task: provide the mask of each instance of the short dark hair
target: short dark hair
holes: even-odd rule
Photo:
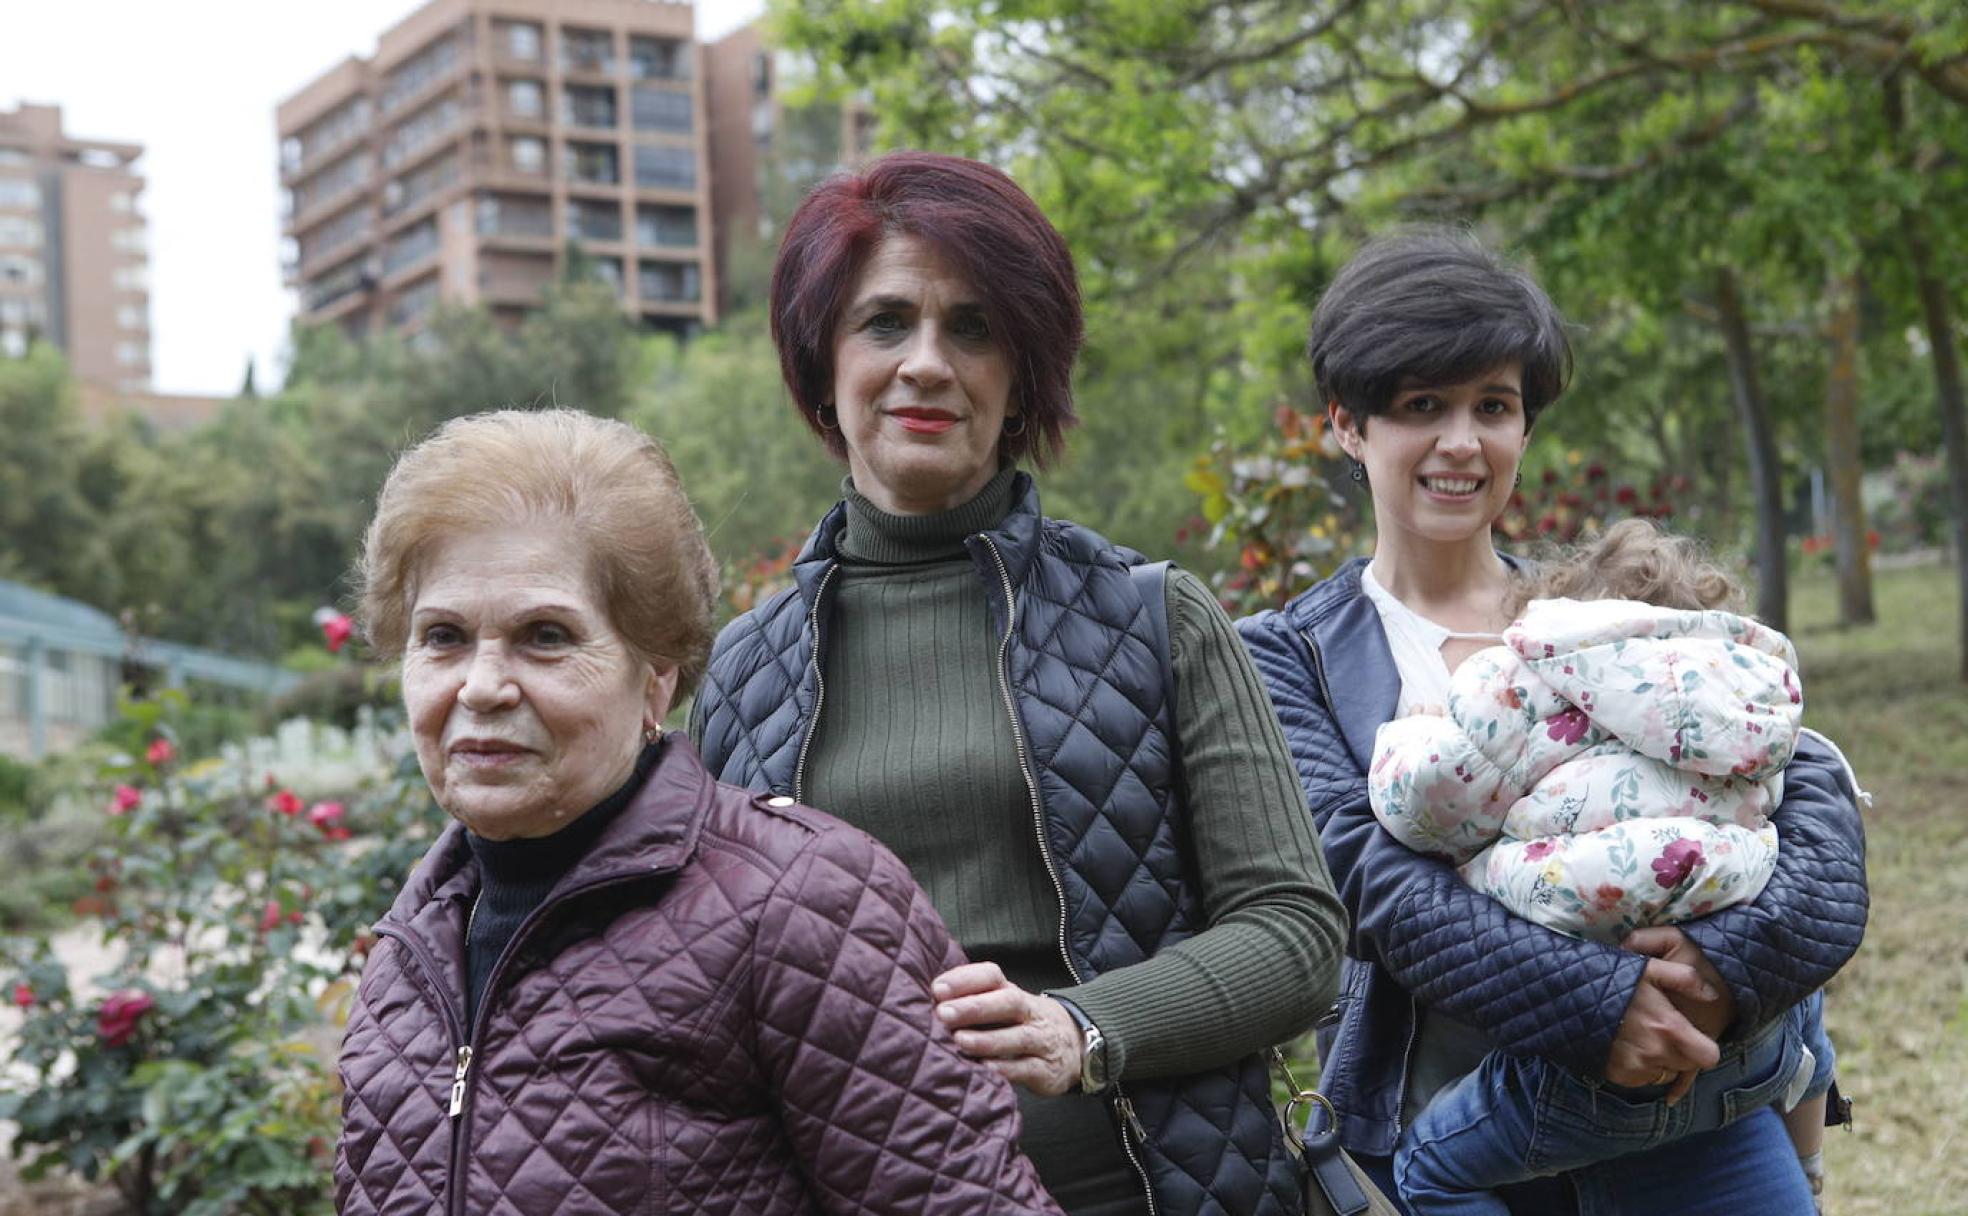
[[[855,279],[886,237],[910,235],[935,248],[980,293],[990,329],[1002,345],[1013,371],[1013,402],[1027,424],[1022,434],[1004,436],[1002,452],[1015,459],[1029,454],[1041,466],[1062,449],[1065,429],[1077,421],[1072,400],[1071,371],[1084,338],[1081,299],[1070,251],[1036,204],[1006,173],[975,160],[922,152],[897,152],[878,158],[859,170],[830,175],[810,192],[791,218],[773,266],[769,320],[785,381],[802,416],[838,458],[846,455],[840,432],[820,426],[819,410],[832,404],[835,335]]]
[[[1465,233],[1446,229],[1413,229],[1371,240],[1343,267],[1322,296],[1311,322],[1307,350],[1323,404],[1340,403],[1361,419],[1387,412],[1402,381],[1410,376],[1429,385],[1463,381],[1508,362],[1520,363],[1526,429],[1565,390],[1572,372],[1572,354],[1564,320],[1550,298],[1528,273],[1504,260]]]

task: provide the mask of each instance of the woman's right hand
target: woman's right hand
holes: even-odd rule
[[[1704,1034],[1677,1008],[1671,995],[1697,1000],[1712,1000],[1713,993],[1694,967],[1652,957],[1646,965],[1608,1055],[1603,1075],[1608,1082],[1628,1087],[1642,1087],[1675,1081],[1666,1098],[1670,1105],[1683,1096],[1699,1071],[1713,1066],[1720,1059],[1717,1041]]]

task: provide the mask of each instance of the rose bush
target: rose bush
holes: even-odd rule
[[[395,766],[311,807],[274,775],[245,773],[213,762],[185,763],[168,701],[133,705],[124,726],[144,742],[108,762],[95,785],[105,842],[87,864],[94,888],[77,911],[97,919],[112,966],[91,984],[74,983],[46,938],[15,944],[6,952],[15,973],[0,980],[23,1019],[13,1045],[14,1068],[0,1081],[0,1116],[20,1125],[12,1149],[30,1180],[58,1167],[113,1183],[136,1213],[196,1216],[261,1212],[305,1215],[328,1212],[330,1154],[339,1118],[331,1055],[346,1001],[368,946],[367,932],[442,824],[406,746]]]

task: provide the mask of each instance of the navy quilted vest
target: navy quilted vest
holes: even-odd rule
[[[1082,980],[1142,960],[1206,928],[1199,897],[1183,863],[1188,834],[1180,821],[1171,751],[1171,701],[1141,595],[1127,571],[1142,557],[1070,522],[1043,518],[1031,479],[1020,474],[1016,507],[998,528],[965,541],[1001,635],[1012,617],[1000,678],[1013,707],[1025,767],[1063,904],[1062,947]],[[824,518],[793,566],[796,586],[732,622],[720,635],[694,713],[705,763],[725,782],[799,797],[808,737],[826,695],[816,652],[826,633],[826,588],[837,567],[836,543],[846,512],[839,505]],[[1270,1095],[1265,1055],[1255,1054],[1219,1070],[1119,1085],[1110,1109],[1148,1182],[1158,1213],[1251,1216],[1298,1212],[1296,1175]]]

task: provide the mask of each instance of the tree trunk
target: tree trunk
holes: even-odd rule
[[[1832,307],[1828,329],[1830,354],[1825,406],[1825,451],[1832,506],[1834,552],[1839,594],[1839,624],[1845,628],[1875,622],[1866,516],[1862,497],[1862,467],[1858,413],[1859,282],[1856,272],[1832,275],[1827,288]]]
[[[1754,353],[1734,271],[1724,266],[1716,274],[1716,305],[1725,347],[1733,403],[1748,446],[1756,520],[1757,616],[1766,624],[1778,630],[1788,630],[1787,566],[1780,466],[1766,406],[1757,375]]]
[[[1932,354],[1950,495],[1961,656],[1960,678],[1968,683],[1968,394],[1964,393],[1962,369],[1954,339],[1947,287],[1932,271],[1934,261],[1925,230],[1925,215],[1907,211],[1902,220],[1910,257],[1916,270],[1917,283]]]
[[[1961,680],[1968,683],[1968,394],[1964,394],[1962,370],[1955,341],[1947,286],[1933,270],[1935,263],[1924,210],[1909,205],[1902,212],[1902,225],[1931,349],[1950,494],[1954,563],[1957,582],[1958,636]],[[1903,81],[1897,71],[1884,82],[1886,116],[1894,141],[1900,144],[1905,124]],[[1898,150],[1903,163],[1912,161],[1909,151],[1902,142]]]

